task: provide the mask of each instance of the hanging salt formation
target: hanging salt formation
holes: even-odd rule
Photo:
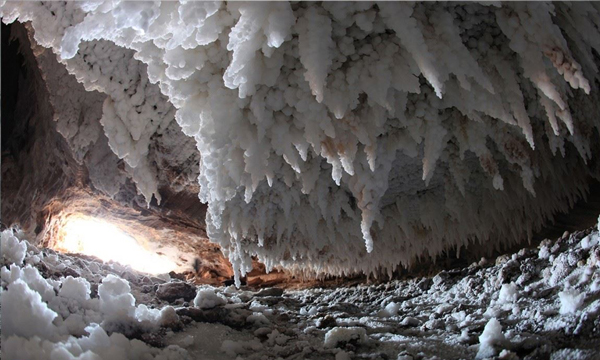
[[[50,48],[87,89],[107,93],[101,123],[112,150],[126,162],[128,172],[146,198],[159,197],[155,170],[146,158],[150,138],[175,119],[186,135],[195,138],[200,156],[200,200],[210,205],[206,220],[209,237],[222,246],[234,266],[237,278],[250,270],[252,254],[271,267],[281,265],[311,274],[389,271],[423,254],[435,255],[451,247],[459,248],[474,240],[497,245],[522,240],[557,210],[564,210],[586,191],[588,177],[600,174],[584,164],[592,160],[600,124],[593,114],[598,114],[597,55],[600,50],[600,7],[597,3],[416,4],[388,2],[262,3],[96,1],[92,2],[3,2],[0,12],[4,22],[31,21],[38,44]]]

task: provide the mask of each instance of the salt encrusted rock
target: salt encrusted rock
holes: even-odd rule
[[[439,287],[443,286],[445,283],[450,277],[450,275],[445,271],[443,271],[434,276],[432,280],[434,286]]]
[[[180,280],[181,281],[185,281],[186,279],[185,275],[181,273],[177,273],[173,271],[171,271],[170,270],[169,275],[172,279]]]
[[[329,328],[337,326],[337,322],[334,317],[328,315],[326,316],[318,319],[316,323],[317,328],[322,329]]]
[[[428,291],[431,286],[433,282],[431,278],[424,278],[418,282],[417,285],[418,288],[423,291]]]
[[[193,300],[196,295],[196,287],[187,283],[183,282],[176,281],[159,285],[156,293],[156,297],[162,300],[169,302],[173,302],[178,299],[184,299],[185,301],[189,301]]]
[[[61,271],[61,275],[65,277],[70,276],[75,277],[79,277],[80,275],[80,273],[76,270],[71,267],[66,267],[65,269]]]
[[[442,320],[438,319],[431,319],[426,322],[423,325],[424,328],[427,329],[431,330],[440,329],[444,328],[445,324]]]
[[[225,296],[218,292],[211,286],[206,285],[198,288],[196,295],[193,302],[194,306],[203,309],[209,309],[227,304],[227,300]]]
[[[218,323],[237,329],[245,327],[247,323],[246,320],[253,312],[245,309],[229,309],[222,307],[217,307],[205,310],[197,308],[193,308],[180,308],[175,311],[181,317],[186,316],[197,322]]]
[[[526,283],[536,275],[537,267],[533,258],[528,258],[523,261],[520,266],[520,274],[517,278],[516,283],[521,286]]]
[[[154,284],[163,284],[167,282],[163,279],[153,276],[151,276],[150,279]]]
[[[284,290],[280,288],[268,288],[264,289],[261,289],[257,294],[256,292],[255,297],[272,297],[270,296],[278,297],[282,296],[284,292]]]
[[[330,348],[347,345],[350,345],[364,343],[367,341],[366,330],[360,327],[335,327],[327,332],[325,335],[324,344],[325,347]]]
[[[514,260],[509,260],[503,264],[500,272],[498,276],[498,285],[510,283],[520,272],[520,266],[518,262]]]
[[[416,327],[420,325],[421,323],[421,321],[416,318],[412,317],[405,317],[400,323],[400,325],[405,326],[412,327]]]

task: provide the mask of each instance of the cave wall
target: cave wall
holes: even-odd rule
[[[40,235],[46,223],[41,211],[52,198],[59,197],[67,189],[85,181],[84,169],[76,163],[65,140],[56,130],[52,117],[53,112],[46,87],[30,49],[26,31],[22,25],[10,26],[3,25],[2,32],[3,49],[2,114],[2,221],[5,226],[20,224],[26,232]]]

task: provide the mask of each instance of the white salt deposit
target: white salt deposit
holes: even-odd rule
[[[68,276],[62,281],[62,285],[59,291],[59,296],[72,299],[78,301],[84,301],[90,298],[90,290],[91,292],[90,283],[86,279],[78,277],[79,278],[73,278],[72,276]]]
[[[214,288],[210,286],[204,286],[197,289],[197,294],[193,301],[195,307],[203,309],[209,309],[221,305],[228,303],[226,299],[223,295],[216,293]]]
[[[496,318],[491,318],[486,325],[482,333],[479,337],[479,341],[480,343],[478,352],[476,358],[478,359],[482,359],[491,357],[499,353],[498,347],[504,343],[506,339],[502,331],[502,326]]]
[[[13,231],[3,231],[1,234],[0,239],[2,266],[7,265],[13,263],[20,265],[23,261],[27,248],[26,243],[21,241],[14,235]]]
[[[378,312],[378,315],[384,317],[394,316],[397,315],[400,305],[399,303],[391,302],[385,306],[382,310]]]
[[[129,283],[125,280],[111,274],[102,280],[102,282],[98,287],[98,294],[100,301],[100,310],[108,321],[119,321],[133,318],[136,312],[135,305],[135,300],[131,293],[131,289]]]
[[[517,301],[519,293],[518,288],[516,284],[511,282],[512,283],[507,284],[503,284],[500,290],[499,295],[498,301],[501,303],[513,303]]]
[[[582,239],[580,244],[583,249],[588,249],[592,247],[597,245],[600,241],[600,235],[596,234],[591,234],[587,236]]]
[[[569,289],[558,293],[560,301],[560,314],[573,314],[579,310],[583,304],[585,298],[585,294],[578,291],[574,289]]]
[[[251,315],[249,315],[246,319],[247,322],[252,323],[258,326],[270,325],[271,322],[268,319],[263,313],[259,312],[255,312]]]
[[[541,246],[539,250],[538,255],[540,259],[548,259],[550,256],[551,255],[549,250],[547,246]]]
[[[23,280],[17,279],[8,286],[7,290],[3,291],[1,295],[2,309],[2,336],[18,336],[28,338],[35,336],[45,340],[55,339],[57,334],[57,328],[51,323],[58,315],[48,307],[47,303],[43,302],[39,293],[29,288]]]
[[[4,267],[0,270],[3,290],[0,296],[2,312],[2,359],[34,359],[98,360],[102,359],[125,360],[134,358],[163,359],[187,359],[187,352],[176,346],[169,346],[163,350],[151,347],[138,340],[129,340],[122,333],[114,332],[109,336],[102,326],[117,329],[131,330],[136,327],[143,331],[160,326],[171,327],[179,323],[179,318],[173,307],[167,306],[162,309],[151,309],[141,303],[137,308],[128,281],[112,274],[105,276],[98,288],[97,298],[91,298],[91,284],[89,279],[93,279],[98,272],[91,273],[87,268],[78,269],[88,277],[67,276],[57,280],[45,279],[36,267],[29,265],[22,266],[21,249],[27,249],[28,243],[17,238],[12,230],[4,230],[2,235],[19,255],[5,257],[15,259],[8,269]],[[64,263],[58,255],[43,256],[37,248],[24,254],[25,260],[35,256],[51,271],[64,269]]]
[[[353,341],[357,343],[363,343],[367,341],[366,330],[360,327],[334,327],[325,334],[324,342],[324,346],[331,348],[338,346],[338,344]]]

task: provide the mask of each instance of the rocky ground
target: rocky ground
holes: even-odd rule
[[[500,256],[494,260],[484,259],[465,268],[443,271],[434,276],[377,283],[316,287],[301,289],[200,286],[168,276],[148,276],[116,263],[103,263],[95,258],[57,253],[49,249],[39,249],[21,239],[21,235],[8,230],[2,232],[2,359],[375,359],[600,359],[600,236],[596,228],[564,235],[556,240],[545,240],[536,248],[524,248],[516,253]]]

